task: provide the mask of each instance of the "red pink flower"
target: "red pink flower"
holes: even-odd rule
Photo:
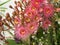
[[[38,23],[34,22],[30,22],[32,23],[27,24],[26,28],[27,28],[30,34],[34,33],[38,28],[39,24],[38,26]]]
[[[43,8],[44,14],[44,16],[48,18],[52,16],[53,16],[54,10],[54,9],[53,5],[49,4],[45,4],[47,5],[44,5],[44,10]]]
[[[19,26],[21,27],[15,30],[15,34],[16,38],[18,38],[24,40],[28,38],[30,34],[29,33],[27,29],[28,28],[23,27],[25,26]]]
[[[48,29],[48,28],[51,24],[51,22],[47,19],[45,19],[42,24],[42,28],[44,29]]]

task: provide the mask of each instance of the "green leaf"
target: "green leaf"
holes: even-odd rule
[[[0,7],[0,9],[6,9],[8,8],[2,7]]]
[[[23,45],[21,43],[19,44],[16,43],[15,40],[8,39],[7,41],[9,42],[8,45]]]
[[[0,6],[1,6],[10,1],[12,0],[7,0],[9,1],[6,1],[0,4]]]
[[[39,40],[43,35],[43,29],[41,28],[39,28],[37,32],[36,36]]]
[[[5,10],[0,10],[0,12],[5,12]]]

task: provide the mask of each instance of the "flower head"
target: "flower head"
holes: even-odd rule
[[[52,16],[53,16],[54,10],[54,8],[52,4],[46,4],[44,7],[44,16],[48,18]]]
[[[41,14],[36,14],[33,19],[34,19],[35,22],[43,21],[43,16],[42,18]]]
[[[42,24],[42,28],[44,29],[48,29],[48,28],[51,24],[51,22],[47,19],[45,19]]]
[[[38,28],[39,24],[38,26],[38,23],[34,22],[30,22],[32,23],[27,24],[26,28],[27,28],[30,34],[34,33]]]
[[[36,14],[38,13],[37,8],[33,7],[35,6],[29,5],[30,6],[26,7],[25,11],[23,12],[25,12],[25,16],[27,16],[31,18],[33,18],[35,15]]]
[[[15,16],[13,20],[14,20],[14,24],[16,25],[21,23],[21,21],[18,16]]]
[[[20,39],[24,40],[28,38],[29,37],[29,33],[27,29],[23,26],[19,26],[21,27],[15,30],[15,36]]]

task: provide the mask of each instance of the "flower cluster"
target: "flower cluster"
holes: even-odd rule
[[[51,21],[48,19],[52,17],[54,13],[54,6],[48,2],[47,0],[33,0],[31,1],[31,0],[29,1],[29,3],[28,3],[29,5],[25,6],[25,9],[23,9],[21,3],[19,1],[14,3],[16,3],[15,10],[13,14],[16,15],[14,17],[15,36],[16,36],[16,38],[25,40],[26,38],[28,38],[32,33],[34,33],[35,31],[37,31],[38,28],[40,23],[42,23],[41,27],[44,29],[47,29],[49,27],[49,25],[51,25]],[[26,1],[23,1],[23,2],[26,2]],[[18,9],[21,8],[21,10]],[[11,6],[10,7],[11,7]],[[17,16],[16,16],[17,15]]]
[[[13,8],[11,5],[10,8],[14,9],[13,16],[12,15],[15,29],[15,37],[19,39],[25,40],[31,35],[38,30],[39,25],[44,29],[48,29],[49,25],[51,25],[51,21],[48,19],[51,18],[53,16],[55,8],[54,10],[54,8],[53,4],[50,3],[46,0],[29,0],[28,2],[25,0],[22,1],[23,5],[18,1],[18,2],[15,1],[16,6]],[[26,3],[26,5],[23,4]]]
[[[56,38],[56,34],[59,34],[59,27],[58,23],[60,22],[58,22],[59,18],[58,20],[59,16],[60,8],[58,6],[60,5],[58,3],[60,2],[57,0],[52,1],[54,2],[50,2],[50,0],[21,0],[19,1],[15,0],[14,4],[15,2],[15,6],[14,7],[11,5],[9,6],[13,11],[11,16],[9,13],[6,13],[6,16],[2,14],[0,14],[0,40],[2,40],[7,44],[9,44],[5,38],[7,38],[2,34],[4,34],[4,30],[5,31],[9,32],[13,37],[14,35],[14,38],[16,42],[17,43],[21,42],[19,41],[26,42],[27,40],[27,43],[32,43],[30,45],[36,45],[34,44],[39,45],[37,44],[41,45],[40,44],[44,45],[46,42],[46,45],[48,45],[52,43],[52,39],[53,39],[53,43],[57,43],[55,44],[58,45],[57,42],[59,42],[59,40],[57,40],[58,38]],[[14,30],[14,34],[13,34],[9,31],[10,29]],[[3,9],[7,9],[3,7],[0,8],[4,10],[1,11],[6,11]],[[51,37],[52,34],[53,38],[48,38]],[[6,3],[5,1],[3,4],[0,5],[2,5]],[[23,44],[25,45],[29,45],[30,44]],[[4,16],[6,17],[2,17],[2,15]],[[59,35],[57,35],[57,37],[59,37]],[[48,41],[49,39],[50,41],[51,42]],[[41,30],[42,32],[40,32]],[[9,38],[11,38],[10,36]],[[6,27],[8,28],[5,28]],[[43,33],[43,36],[42,34]]]

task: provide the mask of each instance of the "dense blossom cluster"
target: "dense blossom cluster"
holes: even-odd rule
[[[30,40],[28,40],[33,38],[35,41],[35,39],[38,40],[38,36],[41,34],[40,31],[41,29],[41,31],[44,30],[43,32],[43,36],[44,35],[43,37],[41,35],[42,39],[44,36],[44,38],[43,41],[45,38],[46,35],[44,34],[49,34],[51,37],[52,34],[55,33],[55,29],[60,26],[57,26],[58,24],[55,25],[55,23],[58,23],[55,21],[59,20],[55,18],[60,17],[58,16],[59,14],[56,16],[57,13],[60,12],[60,8],[59,7],[55,7],[54,3],[53,5],[51,1],[50,3],[50,0],[19,0],[21,1],[16,1],[14,2],[15,4],[14,8],[11,4],[9,7],[13,10],[15,10],[11,13],[13,14],[11,15],[8,13],[6,13],[6,15],[3,19],[1,15],[0,17],[0,40],[4,40],[6,44],[7,43],[8,44],[7,40],[5,40],[5,36],[2,35],[2,30],[4,35],[4,31],[6,31],[11,29],[14,30],[14,35],[9,31],[8,32],[13,35],[15,40],[16,40],[17,44],[18,42],[19,44],[20,40],[24,42],[25,41],[27,41],[28,44]],[[54,29],[53,30],[51,34],[51,36],[50,34],[49,32],[51,31],[49,31],[50,27]],[[57,33],[59,32],[58,30]],[[54,36],[55,39],[55,34]],[[47,45],[49,45],[48,43]],[[8,28],[5,28],[6,27]],[[49,36],[48,37],[49,39]],[[52,42],[52,39],[51,40]]]
[[[33,1],[29,0],[29,4],[28,2],[29,6],[28,4],[25,8],[26,9],[22,9],[21,7],[22,7],[20,2],[16,2],[18,3],[14,2],[16,3],[15,10],[14,12],[16,13],[13,13],[13,14],[17,13],[15,14],[18,15],[14,17],[14,21],[15,33],[16,38],[25,40],[26,39],[32,34],[36,31],[37,31],[38,28],[41,23],[41,27],[44,29],[48,29],[49,25],[51,25],[51,21],[48,19],[53,16],[54,12],[54,8],[53,4],[50,3],[46,0],[31,0]],[[19,7],[23,10],[21,11],[19,11],[18,7],[19,9]],[[26,0],[22,1],[25,2],[26,2]]]

